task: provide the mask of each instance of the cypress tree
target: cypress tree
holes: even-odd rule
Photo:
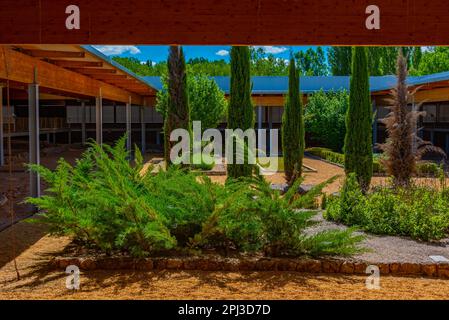
[[[231,63],[230,96],[227,119],[227,125],[229,129],[241,129],[244,131],[254,127],[255,114],[251,98],[251,94],[252,88],[250,74],[250,49],[246,46],[233,46],[230,53]],[[234,142],[233,155],[234,163],[227,165],[228,178],[237,178],[241,176],[250,176],[252,173],[253,165],[247,163],[247,161],[243,164],[236,164],[236,145]]]
[[[168,64],[168,99],[167,112],[164,121],[164,155],[167,166],[171,165],[172,163],[170,159],[170,150],[176,142],[170,142],[170,135],[173,130],[180,128],[190,131],[190,111],[188,99],[186,69],[185,60],[182,47],[175,46],[171,46],[169,50]]]
[[[373,165],[372,142],[372,108],[370,100],[369,81],[366,47],[355,47],[353,50],[351,80],[350,78],[350,90],[349,105],[346,116],[346,130],[344,150],[345,154],[345,170],[346,174],[354,172],[363,191],[367,191],[370,185],[372,174]]]
[[[305,141],[305,136],[302,101],[299,86],[299,74],[295,64],[295,59],[291,56],[289,67],[289,89],[282,119],[282,126],[281,130],[282,136],[282,144],[284,163],[285,177],[288,183],[291,185],[295,179],[301,176],[302,172],[302,165],[304,153]]]

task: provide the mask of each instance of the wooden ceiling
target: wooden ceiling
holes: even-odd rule
[[[133,76],[110,63],[89,52],[82,47],[77,45],[11,45],[14,49],[28,55],[41,60],[72,71],[109,84],[142,96],[155,96],[156,90],[138,78]]]
[[[2,0],[0,14],[0,43],[6,44],[17,43],[134,44],[168,44],[271,45],[449,45],[449,12],[447,0],[241,0],[156,0],[102,1],[80,0],[75,1],[63,0]],[[80,29],[66,29],[65,23],[68,16],[65,12],[68,5],[78,5],[80,12]],[[377,5],[380,11],[380,29],[367,29],[365,22],[368,17],[366,10],[369,5]]]

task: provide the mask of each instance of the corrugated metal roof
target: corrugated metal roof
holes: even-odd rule
[[[321,90],[326,92],[333,91],[345,90],[349,91],[350,76],[302,76],[300,79],[300,88],[303,93],[312,93]],[[282,94],[286,94],[288,90],[288,76],[252,76],[253,88],[253,94],[271,94],[275,95]],[[160,77],[156,76],[149,76],[143,77],[137,75],[128,69],[119,64],[90,45],[82,45],[84,49],[104,60],[133,77],[157,90],[162,90],[162,85]],[[410,85],[417,86],[442,81],[449,81],[449,71],[422,76],[409,76],[406,82]],[[397,78],[393,75],[386,76],[374,76],[370,77],[370,91],[372,92],[388,90],[394,87]],[[215,76],[214,78],[220,88],[227,94],[230,92],[230,76]]]

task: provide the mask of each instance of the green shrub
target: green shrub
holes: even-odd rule
[[[338,221],[350,225],[356,225],[367,231],[377,234],[381,234],[407,236],[424,241],[437,240],[447,237],[449,230],[449,207],[448,203],[449,197],[446,190],[439,191],[426,187],[417,187],[392,189],[387,187],[378,188],[372,193],[363,196],[353,176],[349,176],[345,183],[340,196],[332,199],[328,199],[327,210],[324,216],[328,219]]]
[[[325,148],[317,147],[314,147],[306,149],[306,153],[307,152],[313,155],[321,158],[333,163],[338,164],[343,166],[344,164],[344,155],[340,153],[334,152],[332,150]]]
[[[304,117],[306,132],[310,134],[312,141],[321,143],[335,151],[341,152],[344,142],[345,130],[345,116],[349,101],[348,92],[344,90],[325,92],[321,89],[320,91],[316,92],[308,98],[307,105],[305,109],[305,117]]]
[[[432,162],[419,162],[421,163],[417,163],[416,169],[417,171],[417,175],[420,176],[436,176],[438,175],[439,167],[436,163]]]
[[[226,187],[226,195],[222,203],[203,226],[203,231],[195,237],[193,244],[197,246],[214,244],[216,239],[220,239],[225,243],[245,251],[253,251],[262,249],[272,255],[296,255],[303,254],[318,255],[335,253],[346,254],[356,253],[360,250],[354,245],[363,239],[349,232],[324,231],[314,235],[305,236],[304,229],[317,223],[310,219],[315,215],[317,211],[305,210],[296,210],[314,202],[324,186],[335,179],[335,177],[315,187],[305,195],[300,196],[295,192],[301,183],[302,179],[298,179],[284,196],[280,196],[279,191],[273,191],[264,179],[254,177],[230,181]]]
[[[149,196],[149,191],[146,187],[146,178],[139,175],[142,168],[142,157],[137,148],[135,153],[136,161],[135,166],[131,166],[127,160],[128,154],[125,148],[125,141],[123,137],[115,147],[92,145],[77,162],[74,168],[62,158],[56,170],[52,171],[41,166],[30,166],[31,170],[38,172],[50,187],[42,198],[31,198],[26,201],[35,205],[43,212],[41,221],[49,226],[52,234],[73,236],[77,240],[94,246],[105,252],[110,252],[116,250],[126,251],[138,256],[156,250],[173,248],[176,244],[176,239],[171,235],[167,226],[167,217],[156,211],[151,202],[156,200]]]
[[[348,254],[359,250],[355,244],[361,239],[349,233],[322,232],[316,235],[306,235],[303,230],[314,223],[311,219],[316,212],[298,209],[314,207],[323,187],[335,179],[331,179],[315,187],[304,195],[299,195],[297,191],[302,180],[298,180],[284,195],[272,190],[269,183],[260,175],[236,179],[229,179],[225,185],[212,183],[208,177],[173,166],[166,171],[161,170],[156,174],[142,174],[143,162],[142,157],[137,148],[135,164],[129,164],[124,137],[114,146],[92,144],[74,166],[61,159],[55,172],[40,166],[30,166],[31,170],[39,172],[49,186],[44,197],[27,199],[40,209],[42,218],[36,221],[48,224],[51,234],[71,236],[78,242],[106,253],[121,252],[136,256],[146,256],[170,249],[209,248],[234,248],[240,251],[254,251],[263,250],[270,255],[328,254],[335,253]]]
[[[344,154],[338,153],[326,148],[318,147],[313,147],[306,149],[306,152],[326,160],[330,162],[344,166]],[[439,165],[433,162],[421,162],[417,164],[417,176],[437,176],[439,171]],[[378,155],[373,157],[373,173],[379,174],[381,175],[386,173],[385,169],[382,165],[380,160],[381,156]]]

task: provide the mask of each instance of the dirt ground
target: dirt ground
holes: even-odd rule
[[[67,238],[48,237],[43,226],[21,222],[0,233],[0,300],[5,299],[371,299],[449,299],[449,280],[384,276],[380,280],[381,288],[377,290],[367,289],[365,285],[366,276],[310,274],[291,272],[212,272],[192,271],[172,272],[164,271],[156,272],[134,271],[90,271],[81,273],[81,286],[79,291],[71,291],[65,288],[66,274],[62,271],[47,269],[48,262],[51,257],[60,253],[69,242]],[[15,256],[21,279],[17,280],[12,257]]]
[[[322,190],[328,194],[339,191],[343,183],[345,174],[343,168],[317,159],[306,156],[303,161],[304,164],[316,170],[316,172],[306,172],[304,175],[304,184],[316,185],[333,177],[334,176],[339,176],[339,178],[331,184],[330,184]],[[438,180],[434,178],[414,178],[414,183],[418,185],[425,185],[435,187],[439,186]],[[285,183],[285,178],[283,173],[277,173],[275,174],[265,176],[268,181],[277,184]],[[372,186],[386,185],[388,182],[386,177],[373,177],[371,183]],[[226,180],[226,176],[212,176],[211,178],[213,182],[224,183]]]
[[[449,298],[449,280],[384,276],[380,280],[381,290],[368,290],[365,285],[366,276],[323,275],[289,272],[210,272],[194,271],[170,272],[166,271],[156,272],[134,271],[90,271],[81,273],[81,287],[79,291],[70,291],[65,287],[66,275],[63,271],[51,270],[47,268],[49,259],[63,251],[70,241],[68,238],[57,238],[48,236],[44,227],[22,221],[0,233],[0,299],[224,299],[445,299]],[[316,184],[337,174],[343,175],[343,169],[318,160],[306,158],[305,164],[318,170],[316,173],[307,173],[305,184]],[[14,182],[20,182],[25,189],[29,178],[25,172],[21,175],[14,173]],[[274,183],[283,183],[284,179],[282,173],[267,177]],[[338,191],[342,177],[324,190],[330,192]],[[15,256],[21,279],[17,280],[13,261]],[[45,159],[50,167],[54,166],[58,157]],[[373,184],[386,183],[384,178],[373,178]],[[75,151],[69,155],[69,161],[73,161],[79,153]],[[212,180],[224,183],[225,177],[215,176]],[[425,183],[435,183],[429,180],[420,179]],[[20,195],[25,196],[26,188]],[[0,177],[7,177],[3,172]],[[3,181],[0,187],[4,188]]]

